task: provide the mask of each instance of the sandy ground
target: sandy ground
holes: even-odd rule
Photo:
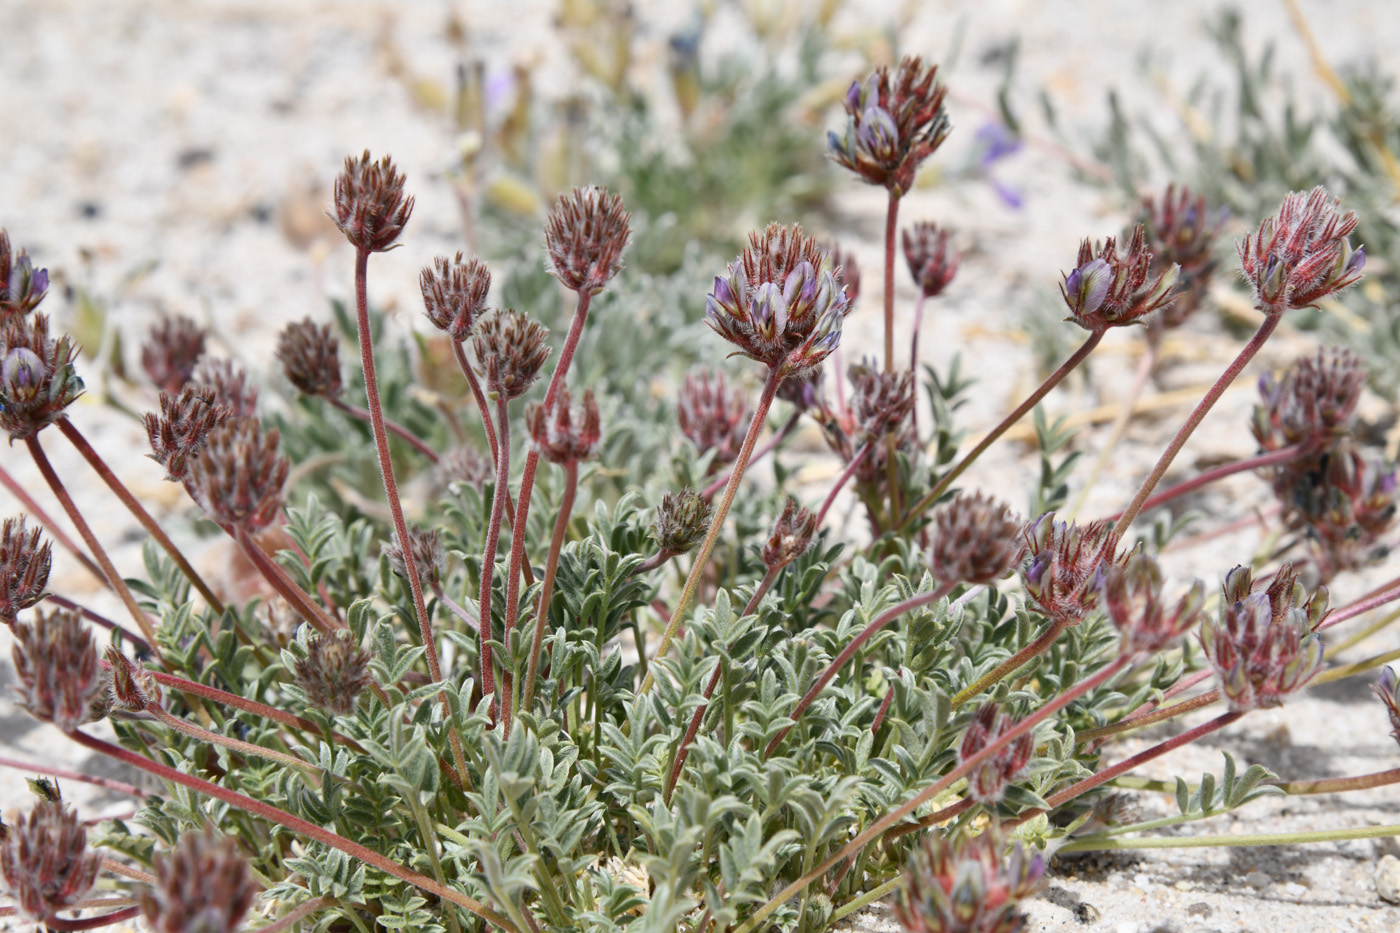
[[[162,311],[190,314],[211,326],[220,350],[263,372],[275,332],[289,319],[324,313],[326,297],[348,294],[351,258],[320,216],[330,180],[347,151],[393,152],[420,199],[403,247],[377,262],[371,296],[411,327],[417,301],[416,270],[430,255],[460,248],[457,208],[444,177],[456,145],[446,118],[423,104],[435,86],[448,86],[460,52],[444,37],[447,10],[456,9],[467,29],[463,47],[496,74],[520,59],[538,62],[545,88],[574,81],[552,31],[550,4],[304,2],[232,0],[225,2],[12,0],[0,6],[0,87],[5,87],[5,132],[0,135],[0,223],[56,276],[48,311],[71,325],[77,308],[65,303],[62,283],[87,288],[109,303],[131,367],[144,329]],[[1379,931],[1400,928],[1400,910],[1379,901],[1374,877],[1382,855],[1400,850],[1387,839],[1279,849],[1196,849],[1059,860],[1030,914],[1034,931]],[[989,1],[916,6],[899,48],[943,59],[962,29],[960,62],[949,72],[955,133],[944,155],[950,180],[995,98],[997,49],[1021,37],[1020,109],[1039,133],[1033,89],[1047,88],[1071,130],[1102,124],[1104,88],[1120,86],[1131,113],[1162,107],[1163,93],[1135,65],[1147,49],[1178,92],[1201,70],[1222,71],[1198,24],[1215,3]],[[1045,300],[1081,237],[1115,234],[1124,219],[1113,197],[1071,183],[1063,158],[1050,147],[1031,147],[997,167],[999,179],[1023,195],[1024,210],[1012,210],[987,183],[946,180],[909,196],[901,218],[939,220],[956,228],[967,258],[957,281],[928,326],[925,358],[942,365],[957,351],[986,370],[966,423],[986,427],[1036,380],[1022,316],[1051,308]],[[1221,749],[1299,780],[1393,768],[1397,752],[1366,682],[1355,680],[1316,690],[1282,710],[1258,714],[1143,771],[1153,777],[1219,772]],[[1387,788],[1343,797],[1264,801],[1188,831],[1222,834],[1400,823],[1400,796]],[[178,537],[190,538],[188,508],[162,486],[136,427],[95,406],[79,406],[74,417]],[[1336,63],[1389,53],[1398,35],[1383,2],[1302,3],[1325,54]],[[1084,514],[1120,506],[1184,410],[1179,406],[1135,429],[1095,489]],[[1216,324],[1201,319],[1182,336],[1155,392],[1207,383],[1238,349]],[[1114,336],[1096,358],[1093,382],[1052,396],[1052,411],[1091,409],[1125,393],[1139,346],[1134,335]],[[1243,422],[1254,397],[1243,379],[1182,457],[1183,469],[1252,450]],[[851,184],[838,196],[838,233],[855,247],[875,291],[883,203],[877,192]],[[103,771],[6,701],[0,701],[0,747],[6,753]],[[1306,100],[1323,97],[1281,3],[1249,11],[1252,41],[1279,40],[1278,59]],[[138,568],[140,538],[91,483],[75,492],[126,573]],[[1216,577],[1251,554],[1259,535],[1253,530],[1219,539],[1170,565],[1173,573]],[[1261,483],[1246,476],[1222,485],[1197,503],[1224,522],[1267,503]],[[969,480],[986,488],[1018,488],[1028,464],[1015,444],[1002,446]],[[894,20],[896,4],[851,4],[835,20],[840,35],[858,39]],[[688,4],[641,4],[637,7],[654,43],[690,15]],[[1281,365],[1312,347],[1304,335],[1281,333],[1255,367]],[[103,596],[61,559],[54,579],[99,606]],[[22,772],[0,769],[0,803],[7,810],[25,799]],[[1382,568],[1334,587],[1338,603],[1395,573]],[[33,467],[14,448],[1,450],[6,468],[37,489]],[[65,475],[80,475],[84,466],[54,438],[47,443]],[[874,349],[877,329],[869,323],[852,326],[847,347]],[[1122,757],[1172,733],[1164,730],[1123,742],[1110,753]],[[122,811],[124,802],[100,795],[83,801],[93,815]],[[861,916],[853,929],[892,929],[886,910]],[[1396,646],[1393,632],[1352,650],[1359,658]],[[1174,806],[1164,797],[1143,794],[1144,811],[1166,816]],[[902,307],[914,297],[900,277]],[[0,495],[5,515],[18,507]]]

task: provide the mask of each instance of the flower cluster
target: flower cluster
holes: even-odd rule
[[[347,155],[343,172],[336,178],[331,218],[350,243],[363,253],[386,251],[394,247],[413,210],[414,198],[405,194],[405,179],[387,155],[377,162],[372,159],[369,151],[365,150],[359,159]]]
[[[84,391],[84,384],[74,366],[78,351],[66,334],[52,340],[49,335],[47,318],[40,313],[24,318],[13,318],[0,325],[0,427],[14,440],[32,437],[45,427],[62,417],[64,412]]]
[[[989,830],[969,839],[963,836],[937,836],[930,839],[915,855],[904,873],[905,884],[895,905],[895,914],[906,933],[1017,933],[1025,924],[1018,904],[1036,892],[1046,871],[1043,861],[1016,842],[1008,855],[1003,855],[1005,845],[999,832]]]
[[[1119,629],[1125,654],[1157,652],[1201,622],[1204,600],[1204,586],[1197,580],[1172,608],[1162,596],[1163,574],[1156,559],[1140,550],[1135,550],[1124,562],[1111,564],[1103,573],[1101,587],[1101,603],[1111,621]]]
[[[1139,224],[1134,229],[1125,251],[1120,251],[1114,238],[1110,237],[1096,249],[1087,238],[1081,244],[1075,269],[1064,275],[1060,288],[1062,296],[1071,313],[1069,320],[1088,330],[1097,332],[1112,327],[1135,323],[1145,316],[1169,305],[1175,297],[1180,268],[1174,264],[1152,277],[1151,270],[1153,256],[1147,247],[1145,229]]]
[[[1057,520],[1054,513],[1046,513],[1035,520],[1025,531],[1026,552],[1029,558],[1021,570],[1022,581],[1036,606],[1056,623],[1077,624],[1086,613],[1097,606],[1105,570],[1120,560],[1117,551],[1119,536],[1106,522],[1094,522],[1084,526]]]
[[[968,794],[981,804],[993,804],[1001,800],[1007,786],[1018,778],[1030,762],[1035,749],[1035,737],[1030,731],[1009,743],[971,771],[968,776]],[[958,751],[958,764],[963,764],[1011,730],[1017,723],[992,701],[979,706],[966,730]]]
[[[1179,186],[1170,183],[1158,202],[1147,196],[1142,202],[1139,221],[1146,232],[1147,246],[1153,256],[1149,274],[1162,275],[1174,265],[1180,269],[1179,290],[1175,299],[1149,320],[1149,325],[1159,325],[1163,329],[1178,327],[1203,304],[1218,263],[1213,250],[1227,216],[1226,209],[1209,210],[1204,195],[1196,196],[1185,185]]]
[[[753,412],[745,394],[729,386],[722,371],[702,370],[688,374],[678,393],[676,410],[678,427],[701,455],[714,451],[710,470],[716,470],[737,458]]]
[[[577,463],[590,458],[596,450],[601,436],[599,409],[592,390],[586,390],[579,404],[572,405],[568,387],[561,387],[552,406],[531,404],[527,409],[525,419],[533,445],[545,460],[555,464]]]
[[[101,857],[87,847],[87,832],[77,814],[59,799],[43,799],[0,836],[0,870],[21,912],[31,920],[41,923],[51,920],[57,912],[73,907],[82,900],[94,886],[101,864]]]
[[[46,295],[49,282],[47,269],[35,267],[30,257],[21,249],[17,256],[13,254],[8,232],[0,228],[0,324],[12,318],[21,318],[36,308]]]
[[[1346,288],[1360,280],[1366,259],[1364,247],[1353,248],[1348,237],[1359,223],[1354,212],[1341,213],[1339,202],[1331,199],[1325,189],[1319,186],[1309,193],[1293,192],[1286,196],[1278,213],[1264,221],[1255,233],[1236,244],[1243,274],[1253,289],[1259,309],[1269,314],[1313,306],[1327,296]]]
[[[944,104],[947,88],[936,80],[937,66],[926,65],[920,57],[905,57],[893,71],[882,66],[863,81],[853,81],[843,102],[848,116],[844,134],[828,133],[830,154],[841,165],[871,184],[886,187],[896,198],[911,190],[919,165],[944,143],[950,128]]]

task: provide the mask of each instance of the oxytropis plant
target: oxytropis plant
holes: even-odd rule
[[[391,159],[347,158],[329,213],[354,250],[353,314],[287,323],[276,345],[284,382],[259,386],[236,364],[208,357],[208,334],[190,320],[162,320],[143,347],[151,455],[258,580],[257,588],[204,579],[68,416],[85,389],[77,348],[43,314],[48,274],[0,238],[0,425],[44,481],[36,490],[0,473],[27,510],[0,532],[0,617],[12,630],[20,704],[71,740],[150,776],[142,787],[6,758],[5,764],[131,794],[133,813],[90,829],[45,778],[33,806],[4,829],[0,860],[13,911],[53,929],[88,929],[142,915],[158,930],[340,930],[817,931],[898,889],[900,922],[910,931],[1015,931],[1053,853],[1114,846],[1140,828],[1108,788],[1128,770],[1329,677],[1353,675],[1391,657],[1330,669],[1322,632],[1400,596],[1397,583],[1338,609],[1314,586],[1383,555],[1394,510],[1392,473],[1358,442],[1351,421],[1364,377],[1354,357],[1327,351],[1261,383],[1257,456],[1156,490],[1206,413],[1288,316],[1358,281],[1365,253],[1349,241],[1357,221],[1322,190],[1292,195],[1238,247],[1260,316],[1257,332],[1203,397],[1118,515],[1077,523],[1062,513],[1067,473],[1048,452],[1029,516],[970,488],[977,458],[1091,354],[1110,329],[1148,322],[1151,342],[1206,301],[1218,216],[1184,190],[1171,189],[1125,237],[1083,243],[1059,289],[1084,344],[966,453],[952,419],[966,381],[929,369],[930,422],[919,427],[918,322],[959,268],[949,231],[921,221],[903,233],[904,255],[918,291],[912,354],[894,352],[897,207],[949,131],[936,69],[913,57],[850,85],[845,130],[830,137],[834,161],[888,193],[883,286],[884,357],[840,372],[838,348],[861,278],[850,258],[793,223],[764,226],[697,297],[716,369],[683,377],[673,424],[644,424],[649,400],[615,391],[623,376],[573,364],[593,333],[646,311],[623,266],[633,221],[618,195],[590,186],[560,196],[545,221],[546,267],[572,305],[552,336],[547,299],[527,312],[493,305],[489,264],[459,254],[426,264],[419,282],[429,325],[416,350],[457,366],[415,395],[414,359],[369,301],[371,257],[401,244],[415,201]],[[1163,503],[1246,468],[1266,470],[1304,560],[1200,569],[1224,584],[1172,586],[1134,519]],[[140,583],[116,566],[45,450],[66,441],[150,536]],[[1291,782],[1227,760],[1225,778],[1179,794],[1179,824],[1215,815],[1266,793],[1339,791],[1400,781],[1400,772]],[[753,475],[811,417],[841,462],[838,476],[818,492]],[[1225,711],[1110,766],[1103,752],[1111,737],[1221,702]],[[50,581],[56,543],[126,614],[109,619]],[[851,480],[869,526],[848,533],[831,508]],[[1400,734],[1400,693],[1388,668],[1376,689]],[[627,379],[680,379],[658,368]]]

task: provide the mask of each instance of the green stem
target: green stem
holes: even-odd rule
[[[758,401],[748,430],[721,500],[714,513],[711,525],[692,564],[690,572],[651,663],[664,657],[696,594],[700,580],[734,499],[770,407],[784,375],[780,366],[770,366],[766,381]],[[640,694],[648,693],[654,681],[654,672],[649,671],[641,684]]]
[[[995,427],[924,496],[907,511],[900,525],[901,529],[936,501],[965,470],[996,440],[1033,408],[1055,387],[1087,358],[1103,337],[1104,331],[1093,331],[1085,342],[1024,401]]]
[[[1052,623],[1045,633],[957,693],[951,700],[952,709],[956,709],[1045,651],[1055,642],[1069,624],[1069,619],[1062,619]]]
[[[1122,512],[1115,526],[1121,530],[1128,528],[1140,513],[1148,498],[1190,436],[1222,395],[1254,357],[1277,327],[1282,318],[1282,313],[1266,313],[1263,321],[1255,334],[1203,397],[1161,456],[1126,509]]]
[[[229,804],[259,818],[276,823],[312,840],[331,847],[403,881],[466,909],[509,933],[519,933],[518,929],[504,917],[474,899],[392,860],[382,854],[276,807],[153,760],[147,759],[124,748],[75,730],[67,733],[70,738],[88,748],[145,771],[165,780]]]
[[[843,905],[834,911],[831,917],[833,924],[877,901],[896,890],[903,881],[904,876],[900,875]]]
[[[1057,854],[1086,851],[1142,849],[1213,847],[1249,847],[1271,845],[1284,845],[1400,836],[1400,825],[1381,825],[1338,830],[1326,830],[1290,833],[1252,834],[1221,836],[1175,837],[1142,839],[1088,838],[1071,842],[1057,850]]]
[[[258,929],[257,933],[282,933],[294,926],[302,920],[319,910],[337,906],[339,902],[333,897],[327,895],[309,899],[272,923]]]

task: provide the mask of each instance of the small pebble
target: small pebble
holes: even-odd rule
[[[1308,889],[1303,885],[1296,883],[1288,883],[1285,887],[1285,892],[1288,896],[1301,898],[1306,894]]]
[[[1375,883],[1379,897],[1386,902],[1394,904],[1400,904],[1400,859],[1393,855],[1384,855],[1377,864],[1375,875]]]
[[[1134,884],[1145,892],[1152,890],[1153,883],[1149,875],[1143,873],[1139,873],[1134,878]]]
[[[1272,882],[1272,878],[1267,874],[1257,869],[1246,874],[1243,880],[1249,886],[1259,889],[1269,886]]]

